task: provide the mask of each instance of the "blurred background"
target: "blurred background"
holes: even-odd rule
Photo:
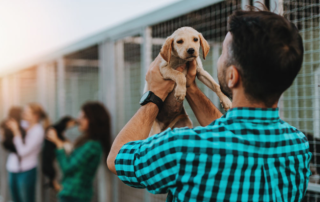
[[[202,33],[211,46],[211,50],[203,64],[205,69],[216,79],[216,63],[221,51],[221,44],[227,32],[227,17],[238,9],[245,9],[245,5],[254,5],[256,1],[264,3],[271,11],[282,14],[297,25],[304,40],[305,53],[303,67],[293,85],[284,94],[279,105],[281,118],[296,127],[307,135],[313,155],[311,166],[312,172],[305,201],[320,201],[320,139],[320,50],[320,0],[165,0],[158,1],[152,0],[93,0],[89,1],[79,0],[61,1],[63,0],[0,1],[0,120],[6,118],[10,106],[24,106],[31,102],[38,102],[44,107],[53,123],[66,114],[76,118],[83,103],[97,100],[103,103],[111,114],[113,139],[139,107],[139,100],[143,92],[145,74],[149,65],[157,55],[166,37],[182,26],[190,26]],[[105,163],[101,162],[95,182],[94,202],[156,202],[165,201],[166,195],[153,195],[143,190],[132,189],[121,182],[107,170]],[[7,153],[2,149],[0,155],[0,202],[10,201],[5,164]],[[37,202],[56,202],[56,193],[43,187],[45,180],[40,172],[38,173]],[[200,89],[219,107],[218,97],[206,87],[199,83]],[[185,107],[195,126],[200,125],[186,102]],[[68,138],[74,140],[78,135],[77,128],[67,131]]]

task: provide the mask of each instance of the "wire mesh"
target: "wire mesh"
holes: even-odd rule
[[[98,51],[96,46],[68,55],[64,59],[64,86],[65,102],[64,100],[65,108],[64,115],[68,115],[77,118],[83,104],[89,101],[97,101],[99,96],[99,74],[98,55]],[[66,133],[67,137],[73,142],[79,135],[77,128],[73,128]]]
[[[44,106],[46,111],[49,116],[51,121],[53,122],[57,121],[58,117],[56,113],[56,112],[58,108],[57,106],[58,104],[56,100],[57,95],[56,91],[57,87],[57,82],[56,65],[57,64],[53,63],[48,65],[45,67],[45,78],[44,83],[45,87],[44,94]]]
[[[99,75],[98,56],[97,47],[92,47],[87,49],[71,54],[63,58],[64,70],[64,84],[63,88],[65,94],[64,98],[65,110],[60,114],[71,116],[77,118],[82,105],[89,101],[98,101],[99,85]],[[45,82],[49,92],[46,92],[45,101],[49,115],[56,121],[63,117],[59,117],[60,113],[58,113],[59,104],[59,87],[58,82],[60,82],[58,78],[58,69],[57,64],[53,64],[46,67],[45,76],[47,78]],[[51,189],[44,189],[43,194],[45,202],[57,202],[57,193]],[[72,143],[81,134],[76,127],[66,132],[66,136]],[[92,199],[93,202],[98,201],[97,184],[97,179],[96,177],[93,184],[94,188],[94,195]],[[58,173],[58,178],[61,179],[61,173]],[[58,165],[56,170],[59,171]]]
[[[310,150],[313,154],[310,165],[312,175],[310,178],[310,183],[320,184],[320,127],[320,104],[319,100],[320,96],[320,67],[320,59],[319,55],[320,45],[320,36],[319,32],[320,22],[320,5],[319,0],[313,1],[305,0],[283,1],[284,16],[296,25],[299,30],[303,40],[305,52],[304,53],[304,60],[302,68],[293,84],[284,94],[281,100],[282,107],[281,108],[283,119],[305,133],[309,141]],[[305,200],[308,201],[315,201],[319,200],[320,188],[318,193],[308,191]]]
[[[18,73],[18,81],[15,81],[16,78],[13,78],[13,82],[18,82],[19,100],[19,104],[22,106],[24,106],[31,102],[33,102],[37,101],[37,69],[36,67],[32,67],[32,68],[25,69]]]
[[[320,0],[283,0],[284,15],[297,26],[304,41],[305,53],[303,67],[294,83],[283,95],[280,105],[281,115],[284,120],[306,133],[310,144],[310,150],[313,154],[310,166],[313,175],[309,178],[311,183],[320,184],[320,100],[320,67],[320,31]],[[241,0],[226,0],[199,10],[194,11],[167,21],[152,25],[152,55],[153,60],[159,53],[163,41],[177,29],[184,26],[190,26],[202,33],[209,43],[211,48],[206,60],[203,60],[204,69],[217,80],[217,60],[221,53],[221,44],[227,32],[227,18],[233,12],[241,8]],[[142,94],[142,87],[144,83],[144,77],[143,64],[141,60],[142,50],[141,35],[135,35],[115,42],[115,56],[114,60],[116,75],[116,117],[116,133],[118,133],[139,108],[139,100]],[[98,50],[96,45],[64,57],[65,65],[64,70],[65,110],[63,114],[77,116],[81,106],[85,102],[91,100],[98,100],[99,84]],[[32,67],[6,77],[10,89],[6,98],[6,103],[24,105],[30,102],[38,101],[37,67]],[[58,70],[57,64],[46,66],[45,79],[47,89],[45,102],[46,108],[52,120],[56,121],[59,117],[58,109],[60,105],[59,99]],[[116,179],[114,191],[118,191],[116,201],[123,202],[156,202],[165,201],[167,194],[157,195],[152,195],[143,190],[132,189]],[[198,81],[198,86],[215,104],[222,111],[217,96],[208,88]],[[319,193],[308,191],[303,201],[319,201]],[[45,202],[56,202],[56,194],[51,191],[44,191]],[[198,122],[187,102],[184,105],[194,125],[199,126]],[[66,134],[72,141],[78,136],[79,132],[75,129]],[[0,120],[4,114],[3,99],[0,99]],[[0,172],[1,190],[3,186],[4,175]],[[92,200],[97,202],[97,192]],[[94,184],[96,191],[98,186],[96,180]],[[0,96],[2,89],[1,78],[0,83]],[[5,160],[1,159],[2,167]]]
[[[318,192],[314,192],[308,191],[305,196],[303,200],[301,201],[306,202],[320,202],[320,194]]]
[[[116,88],[117,108],[117,129],[116,133],[118,133],[123,127],[131,118],[140,107],[139,102],[140,98],[142,94],[141,89],[143,82],[141,78],[142,74],[141,61],[141,44],[135,42],[134,38],[138,38],[141,36],[134,36],[129,40],[121,40],[116,42],[116,52],[115,57],[117,84]],[[138,190],[130,187],[121,182],[118,182],[119,197],[118,200],[120,202],[137,202],[144,201],[145,190]]]

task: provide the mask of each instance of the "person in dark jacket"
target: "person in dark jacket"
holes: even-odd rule
[[[47,185],[57,191],[59,191],[60,187],[59,183],[55,180],[56,176],[56,171],[54,166],[54,162],[56,158],[55,152],[56,148],[56,145],[50,141],[49,140],[45,140],[43,149],[42,154],[42,171],[45,176],[49,179],[49,181]],[[76,122],[73,118],[69,116],[66,116],[61,119],[55,124],[49,127],[46,132],[48,132],[51,128],[55,130],[59,139],[66,142],[68,141],[64,135],[64,132],[68,129],[74,126],[75,126]],[[70,151],[71,147],[69,145],[69,150],[66,146],[65,149]],[[67,145],[69,144],[64,144]]]

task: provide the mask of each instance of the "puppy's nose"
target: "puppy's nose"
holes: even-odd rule
[[[194,48],[190,48],[186,51],[190,54],[193,54],[195,52]]]

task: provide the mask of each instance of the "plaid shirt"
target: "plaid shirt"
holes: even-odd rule
[[[102,153],[102,147],[100,143],[96,141],[89,141],[84,144],[73,151],[69,157],[65,153],[64,149],[57,149],[56,152],[57,159],[63,174],[62,185],[62,189],[59,194],[59,196],[70,197],[77,198],[79,202],[82,201],[90,201],[93,194],[93,180],[101,159]]]
[[[145,140],[130,142],[124,145],[117,156],[115,162],[118,177],[127,185],[138,188],[145,188],[153,194],[164,193],[169,193],[167,201],[267,201],[301,201],[306,191],[310,174],[309,163],[311,156],[307,139],[304,134],[280,119],[278,109],[242,108],[234,108],[208,126],[191,129],[187,128],[168,130]]]

